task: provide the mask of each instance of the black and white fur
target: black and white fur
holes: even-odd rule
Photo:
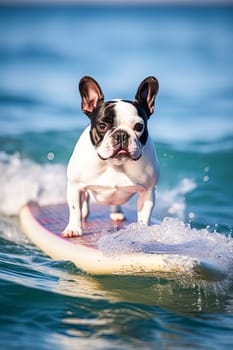
[[[69,162],[67,172],[68,179],[67,188],[67,198],[69,209],[69,222],[62,235],[68,237],[82,235],[82,221],[88,216],[89,206],[89,193],[98,202],[112,206],[111,220],[124,220],[124,215],[120,206],[128,200],[134,193],[138,193],[137,208],[137,217],[138,222],[149,225],[152,211],[155,200],[155,186],[159,177],[159,164],[154,146],[148,134],[147,122],[154,109],[154,103],[159,87],[157,79],[153,77],[149,77],[142,81],[138,88],[134,101],[116,100],[104,102],[104,96],[99,85],[93,78],[86,76],[80,79],[79,88],[82,101],[82,110],[90,118],[90,124],[82,133],[75,147]]]

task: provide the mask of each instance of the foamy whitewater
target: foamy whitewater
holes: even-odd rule
[[[2,199],[0,203],[0,213],[7,215],[18,215],[20,208],[29,201],[35,201],[40,203],[41,205],[46,204],[51,204],[64,202],[66,198],[66,169],[64,165],[38,164],[31,160],[27,159],[22,159],[18,153],[10,156],[3,152],[0,152],[0,183],[5,184],[2,188]]]
[[[227,286],[232,281],[233,277],[232,269],[233,267],[233,239],[230,237],[226,237],[216,232],[210,234],[207,229],[198,230],[191,228],[189,224],[185,224],[178,219],[167,217],[160,224],[156,224],[148,227],[137,223],[130,224],[126,229],[122,229],[117,232],[110,235],[103,236],[98,243],[99,248],[108,256],[117,258],[118,254],[127,254],[143,252],[153,254],[171,254],[183,256],[188,256],[196,259],[205,261],[220,267],[225,275],[227,282]],[[188,283],[194,283],[191,279]]]

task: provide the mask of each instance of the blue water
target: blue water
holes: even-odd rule
[[[136,349],[231,349],[233,344],[233,257],[232,219],[233,139],[233,7],[227,7],[51,7],[11,7],[0,7],[0,257],[0,344],[2,349]],[[132,277],[95,277],[85,274],[70,263],[51,260],[29,242],[19,227],[18,214],[20,207],[31,198],[43,204],[65,201],[66,165],[76,139],[89,120],[81,112],[77,85],[80,78],[87,74],[93,76],[101,85],[106,98],[133,98],[139,83],[148,75],[155,75],[161,83],[155,111],[149,122],[150,133],[158,150],[161,166],[161,177],[157,191],[157,202],[153,217],[163,220],[162,238],[170,244],[179,242],[189,235],[195,243],[192,254],[204,251],[214,260],[220,261],[227,270],[227,278],[221,282],[192,281],[188,284],[178,278],[172,280]]]

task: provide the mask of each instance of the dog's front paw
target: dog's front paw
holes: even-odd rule
[[[62,235],[62,237],[68,238],[77,237],[82,235],[82,228],[79,228],[71,229],[68,227],[61,233]]]

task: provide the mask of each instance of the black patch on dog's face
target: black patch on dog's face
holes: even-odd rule
[[[116,102],[114,102],[110,101],[105,103],[103,102],[98,104],[96,109],[93,112],[90,117],[91,119],[91,126],[90,135],[92,143],[96,146],[103,140],[104,136],[108,130],[112,129],[114,125],[114,121],[116,117],[116,113],[114,109]]]
[[[91,123],[90,137],[92,142],[94,146],[96,146],[101,143],[107,131],[113,128],[116,118],[116,112],[115,107],[118,101],[110,101],[106,102],[100,102],[94,110],[90,115]],[[144,130],[142,134],[139,138],[142,145],[146,144],[148,136],[147,123],[147,115],[144,109],[141,104],[136,101],[135,102],[126,100],[120,100],[123,102],[132,104],[136,109],[139,116],[143,119],[144,123]]]
[[[137,110],[138,115],[143,119],[144,123],[144,130],[142,134],[139,138],[140,141],[142,145],[145,145],[147,141],[148,137],[147,121],[148,119],[146,112],[141,104],[140,104],[136,101],[121,100],[124,102],[132,104]]]

